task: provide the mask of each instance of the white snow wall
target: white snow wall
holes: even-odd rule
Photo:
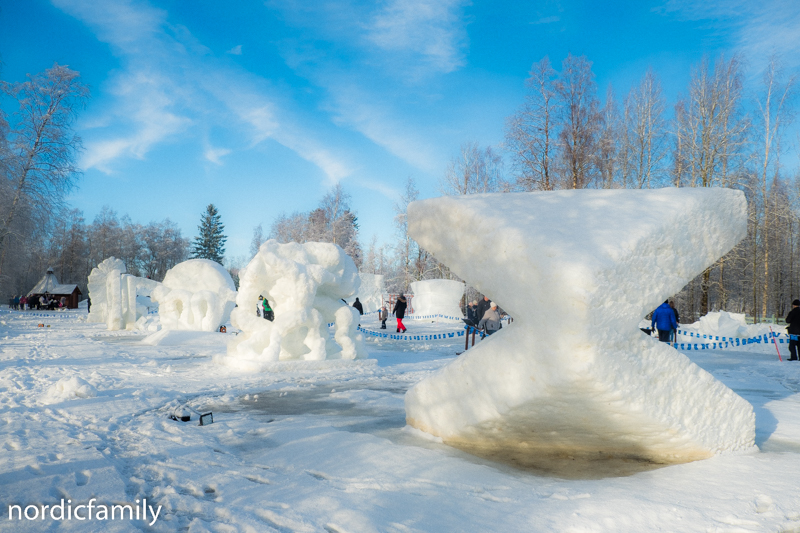
[[[408,391],[405,398],[407,423],[473,453],[521,460],[536,455],[636,458],[665,463],[697,460],[721,451],[748,449],[755,443],[753,407],[671,347],[640,333],[638,321],[739,242],[746,234],[746,199],[740,191],[713,188],[649,190],[587,190],[446,197],[414,202],[408,207],[409,235],[461,278],[492,298],[516,320]]]
[[[413,296],[414,315],[424,316],[441,314],[445,317],[464,318],[460,306],[460,301],[464,294],[465,284],[454,280],[437,279],[412,282],[410,285]]]
[[[121,283],[121,276],[127,271],[124,262],[120,259],[109,257],[92,270],[88,278],[87,286],[92,305],[87,320],[89,322],[106,323],[109,330],[118,330],[124,327],[123,318]]]
[[[240,274],[240,285],[236,302],[238,307],[231,313],[231,324],[242,331],[228,345],[228,356],[220,359],[223,363],[246,370],[263,370],[275,361],[297,359],[303,360],[352,359],[367,357],[363,336],[357,330],[359,312],[341,300],[355,294],[359,290],[360,279],[354,262],[338,245],[314,242],[281,244],[273,239],[262,244],[258,253]],[[268,299],[275,316],[274,321],[268,321],[256,315],[259,294]],[[334,323],[335,332],[332,339],[327,323]]]

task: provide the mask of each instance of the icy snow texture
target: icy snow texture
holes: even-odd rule
[[[231,325],[242,330],[228,346],[228,356],[222,362],[242,369],[259,370],[266,368],[270,362],[295,359],[312,360],[337,359],[353,359],[366,357],[363,335],[357,332],[359,312],[342,301],[358,292],[360,280],[354,261],[336,244],[310,242],[281,244],[272,239],[262,244],[258,253],[240,274],[240,286],[236,302],[238,306],[231,315]],[[267,298],[276,315],[272,322],[256,316],[259,294]],[[328,325],[331,321],[335,323],[334,339],[330,336]]]
[[[410,284],[414,302],[414,315],[428,315],[441,314],[448,317],[463,318],[463,314],[460,307],[460,301],[464,294],[465,283],[452,280],[437,279],[413,282]]]
[[[162,330],[215,331],[229,319],[236,297],[235,285],[229,273],[217,262],[205,259],[192,259],[181,263],[168,270],[161,285],[152,290],[150,297],[159,304],[159,314]]]
[[[708,457],[720,451],[748,449],[754,445],[754,412],[749,404],[673,348],[643,335],[636,327],[640,319],[735,245],[746,234],[746,201],[742,192],[724,189],[684,189],[650,190],[586,190],[449,197],[413,202],[408,208],[409,234],[463,279],[499,303],[516,321],[409,390],[405,399],[407,423],[473,453],[523,461],[534,455],[637,458],[659,462],[682,462]]]
[[[87,318],[88,322],[106,323],[109,330],[121,330],[123,318],[122,314],[120,276],[127,271],[123,261],[110,256],[92,270],[89,276],[87,285],[90,298],[92,302],[91,310]]]
[[[359,273],[361,281],[358,293],[353,296],[358,298],[362,305],[364,313],[369,313],[378,311],[383,303],[384,283],[384,276],[375,274]]]
[[[83,379],[77,376],[71,376],[73,377],[60,379],[57,383],[50,387],[42,399],[42,403],[47,404],[51,404],[58,403],[62,401],[77,398],[88,398],[96,396],[97,392],[95,387]]]

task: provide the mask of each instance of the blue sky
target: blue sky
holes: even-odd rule
[[[463,141],[497,146],[502,142],[504,121],[523,101],[525,80],[531,64],[548,55],[556,68],[568,53],[590,58],[601,97],[610,83],[621,99],[651,66],[660,77],[670,106],[688,83],[691,67],[705,55],[742,53],[754,80],[770,52],[779,52],[788,68],[800,67],[800,4],[795,0],[700,2],[678,0],[652,1],[465,2],[454,0],[319,1],[103,0],[1,0],[0,5],[0,78],[17,82],[58,62],[80,72],[93,97],[76,125],[85,145],[80,162],[85,174],[68,201],[91,221],[105,204],[141,223],[170,217],[191,239],[207,203],[216,203],[226,227],[229,256],[246,255],[256,224],[267,230],[279,213],[311,210],[330,187],[339,181],[352,196],[365,248],[374,234],[382,243],[393,240],[392,208],[408,177],[415,178],[422,197],[438,196],[438,181]]]

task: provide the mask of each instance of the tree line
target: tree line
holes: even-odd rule
[[[800,290],[800,270],[794,257],[800,247],[800,184],[797,167],[786,166],[788,156],[796,157],[796,139],[787,138],[787,129],[793,116],[796,74],[783,70],[777,57],[770,58],[755,88],[745,89],[745,69],[739,56],[706,58],[692,68],[688,88],[670,105],[664,97],[658,75],[650,68],[621,100],[609,85],[602,102],[598,95],[592,64],[586,57],[567,55],[557,71],[546,57],[533,65],[526,81],[527,95],[515,113],[505,119],[505,138],[498,147],[484,147],[473,141],[463,143],[439,182],[441,193],[455,195],[489,192],[540,191],[591,188],[726,187],[742,190],[748,199],[748,234],[744,240],[675,295],[683,317],[692,321],[714,309],[741,312],[757,317],[784,316]],[[411,281],[441,277],[458,279],[409,238],[405,221],[405,206],[419,195],[411,178],[395,209],[398,239],[394,246],[377,247],[374,240],[366,255],[364,270],[386,275],[393,290],[407,290]],[[468,299],[477,293],[469,288]]]

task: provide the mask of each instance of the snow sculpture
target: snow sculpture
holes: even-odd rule
[[[280,244],[273,239],[262,244],[258,253],[240,274],[240,287],[236,302],[238,307],[231,314],[231,324],[243,331],[228,345],[228,357],[224,359],[224,363],[252,370],[262,369],[270,362],[292,359],[313,360],[336,359],[353,359],[366,357],[363,335],[357,332],[359,312],[342,301],[358,291],[360,280],[355,264],[337,244],[311,242]],[[274,312],[275,318],[272,322],[256,316],[259,294],[267,298]],[[335,332],[332,340],[328,326],[331,321],[335,324]]]
[[[414,315],[435,315],[439,314],[445,317],[453,317],[459,320],[464,317],[460,305],[461,299],[464,295],[465,284],[454,280],[437,279],[412,282],[410,286],[414,297]]]
[[[205,259],[192,259],[181,263],[168,270],[162,283],[151,291],[151,300],[159,302],[159,313],[162,329],[175,330],[215,331],[229,319],[236,297],[235,285],[229,273],[217,262]]]
[[[498,302],[516,320],[408,391],[405,399],[407,423],[472,453],[523,462],[532,457],[636,458],[661,463],[684,462],[708,457],[717,452],[746,449],[754,446],[754,411],[748,403],[670,346],[643,335],[636,327],[642,318],[742,239],[746,232],[746,199],[740,191],[714,188],[654,190],[587,190],[446,197],[414,202],[408,207],[409,234],[463,279]]]
[[[120,330],[123,326],[122,300],[121,285],[121,275],[127,271],[124,262],[120,259],[109,257],[92,270],[88,278],[88,290],[92,305],[87,320],[89,322],[106,323],[109,330]]]
[[[358,293],[353,297],[358,297],[362,305],[364,313],[369,313],[378,311],[383,303],[384,283],[384,276],[375,274],[359,273],[361,282]]]

